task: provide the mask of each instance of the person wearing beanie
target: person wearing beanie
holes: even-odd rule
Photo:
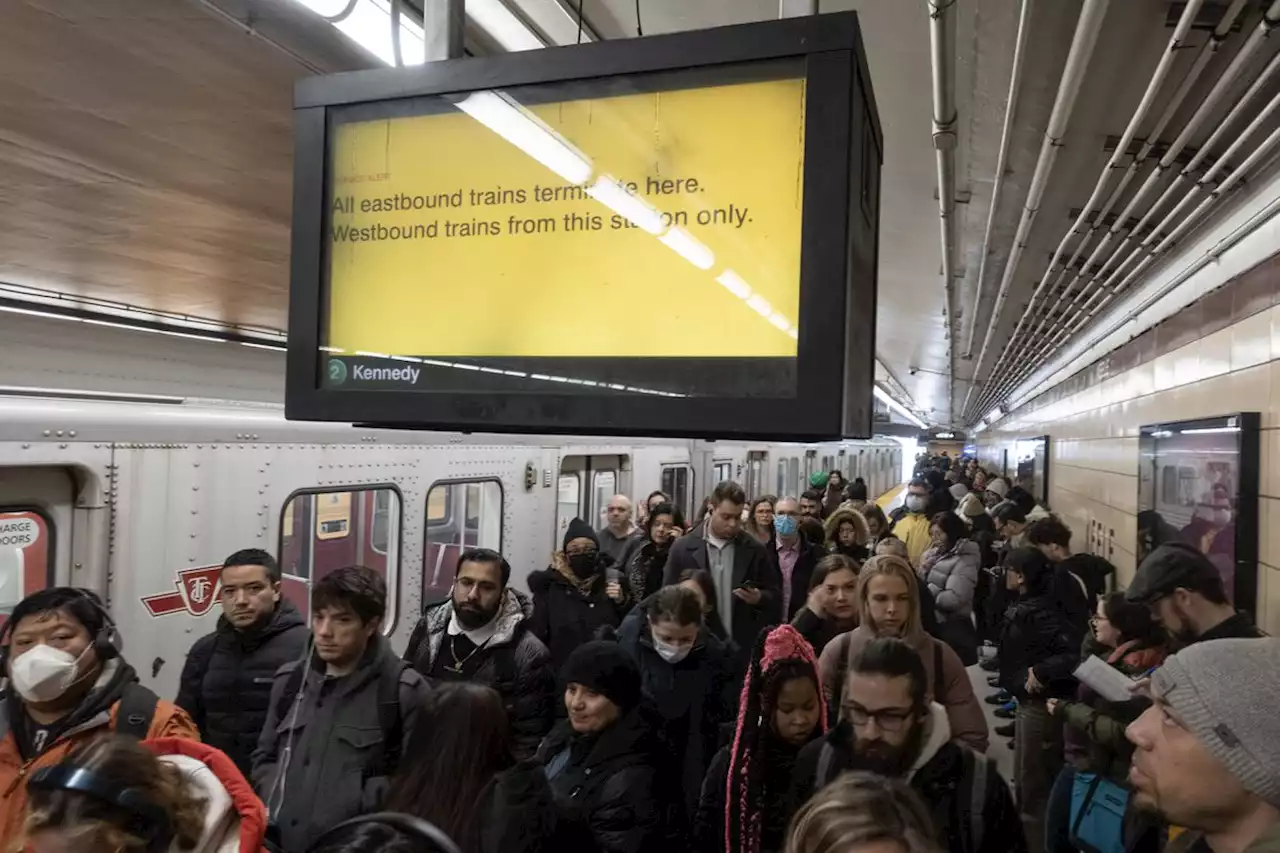
[[[1176,643],[1183,646],[1202,641],[1229,638],[1255,638],[1262,635],[1246,613],[1237,611],[1228,600],[1221,575],[1210,559],[1193,547],[1182,543],[1170,543],[1159,546],[1143,560],[1126,592],[1129,601],[1148,605],[1156,619],[1160,621]]]
[[[1129,774],[1135,806],[1185,830],[1166,847],[1167,853],[1277,853],[1280,849],[1280,713],[1280,639],[1267,637],[1254,639],[1223,639],[1197,643],[1168,658],[1150,679],[1153,704],[1126,731],[1135,748]]]
[[[557,723],[538,750],[537,761],[541,764],[561,814],[584,829],[584,837],[566,848],[615,853],[655,853],[663,846],[668,816],[678,805],[678,769],[667,769],[678,762],[670,760],[653,715],[642,704],[642,680],[637,664],[616,641],[596,640],[582,644],[569,655],[560,672],[567,718]]]
[[[989,508],[993,507],[1004,500],[1009,490],[1009,485],[1007,481],[1001,477],[997,477],[992,479],[986,484],[984,496],[984,501]]]
[[[601,548],[595,531],[583,520],[576,518],[569,523],[563,538],[562,550],[552,555],[551,565],[547,569],[530,573],[528,585],[533,597],[533,614],[529,628],[549,649],[553,670],[558,672],[572,651],[595,636],[603,628],[617,628],[632,604],[626,594],[623,573]]]

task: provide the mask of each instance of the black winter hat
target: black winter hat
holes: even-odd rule
[[[560,675],[563,684],[577,683],[608,698],[624,712],[636,707],[641,701],[641,675],[636,664],[617,642],[605,640],[593,640],[578,647],[569,656],[562,668]]]
[[[600,544],[597,535],[591,526],[580,518],[574,518],[569,524],[564,536],[562,543],[562,550],[566,548],[569,542],[575,539],[584,538],[590,539],[596,546],[599,550]]]

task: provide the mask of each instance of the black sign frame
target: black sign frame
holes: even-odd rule
[[[293,223],[285,417],[294,420],[339,421],[386,427],[508,433],[599,434],[811,440],[867,436],[871,434],[880,192],[883,140],[856,12],[771,21],[683,33],[431,63],[411,68],[373,70],[302,79],[296,87]],[[782,60],[802,60],[806,85],[805,149],[795,398],[683,397],[525,393],[465,393],[320,387],[322,324],[326,321],[325,246],[328,112],[334,108],[436,95]]]

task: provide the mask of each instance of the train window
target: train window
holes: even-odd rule
[[[714,474],[716,484],[734,479],[734,466],[732,461],[716,461],[714,464]]]
[[[457,561],[463,551],[473,548],[486,548],[501,552],[504,503],[504,496],[501,483],[495,479],[466,481],[445,481],[434,484],[428,492],[427,501],[428,512],[422,581],[422,603],[443,599],[450,594],[456,572]],[[577,479],[566,474],[560,481],[562,497],[566,479]]]
[[[278,558],[284,578],[281,593],[307,617],[310,612],[310,592],[312,584],[339,568],[356,565],[372,568],[386,579],[389,596],[388,610],[382,630],[389,634],[394,627],[398,584],[399,553],[401,541],[402,505],[399,491],[393,486],[372,486],[344,491],[306,491],[292,494],[282,510]]]
[[[23,507],[0,507],[0,627],[15,605],[28,595],[49,586],[54,565],[53,561],[56,533],[52,520],[41,511]]]
[[[685,514],[687,523],[692,523],[694,518],[693,511],[690,501],[690,467],[682,463],[662,466],[661,487],[664,493],[670,495],[673,502]]]
[[[800,462],[798,457],[792,456],[789,461],[788,476],[788,487],[779,497],[787,496],[794,497],[800,493]]]
[[[592,473],[592,482],[593,508],[596,519],[595,527],[604,527],[607,523],[607,507],[613,495],[617,493],[617,480],[615,470],[599,470]]]
[[[780,497],[786,495],[787,465],[787,461],[783,459],[778,460],[777,485],[776,495]]]
[[[582,512],[581,505],[581,472],[569,474],[560,474],[557,485],[557,539],[567,530],[569,523],[575,518],[580,516]]]

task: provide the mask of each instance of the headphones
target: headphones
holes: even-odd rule
[[[396,829],[444,853],[462,853],[454,841],[440,829],[432,823],[411,815],[393,812],[379,812],[353,818],[338,824],[325,832],[314,841],[309,849],[314,852],[322,849],[323,844],[341,831],[367,823],[378,824]]]
[[[153,802],[139,788],[123,788],[94,772],[74,765],[64,764],[38,770],[29,777],[27,784],[29,789],[52,792],[68,791],[82,794],[119,809],[126,819],[125,831],[143,840],[149,853],[163,853],[169,849],[173,839],[172,825],[168,814]]]
[[[65,587],[75,593],[75,597],[84,600],[102,616],[103,625],[91,642],[99,662],[104,662],[119,657],[123,646],[117,625],[96,594],[84,588]],[[10,642],[15,620],[9,617],[0,633],[0,678],[7,670],[10,654]]]

